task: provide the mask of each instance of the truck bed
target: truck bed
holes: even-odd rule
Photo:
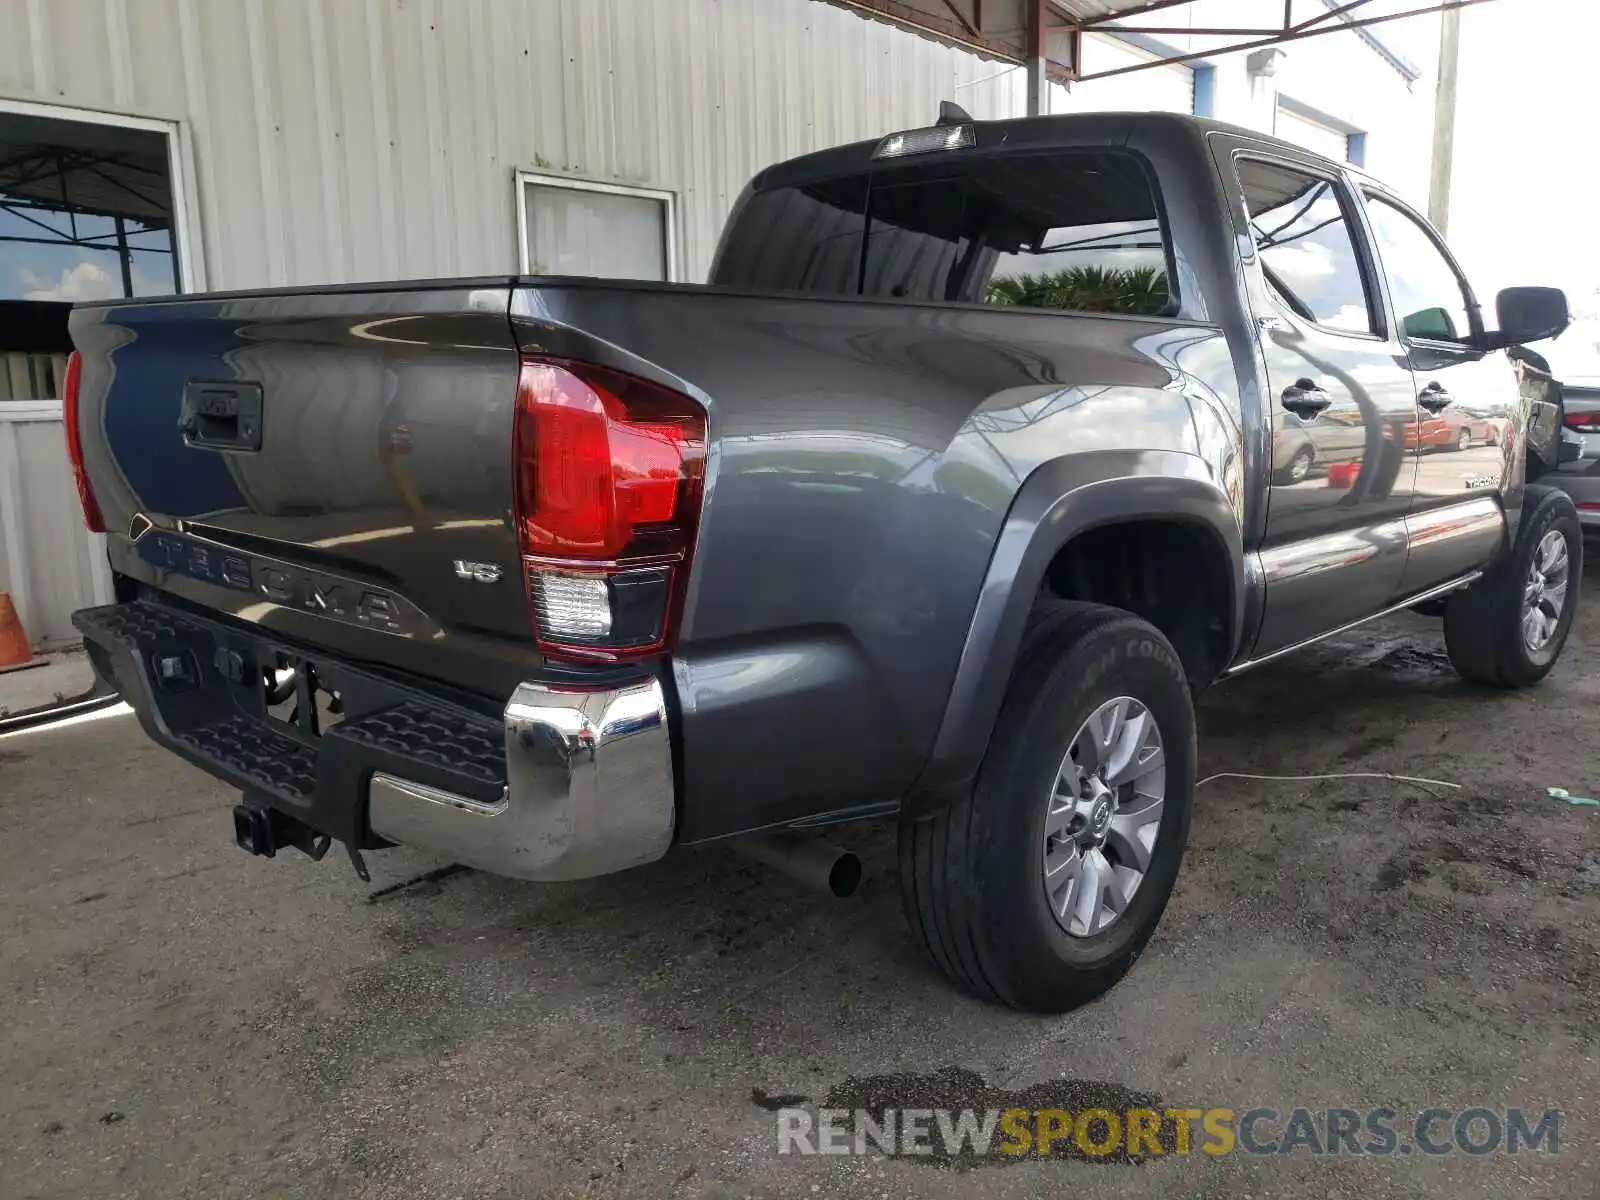
[[[696,797],[679,830],[688,841],[825,812],[890,808],[927,768],[987,566],[1019,484],[1039,465],[1068,451],[1116,453],[1134,427],[1143,452],[1196,453],[1196,422],[1172,364],[1177,354],[1227,370],[1206,386],[1234,387],[1218,331],[1190,321],[744,292],[723,287],[508,278],[226,295],[84,306],[72,318],[83,367],[79,418],[84,460],[108,528],[112,568],[131,587],[408,684],[441,684],[498,709],[521,683],[546,677],[609,678],[607,667],[546,661],[537,648],[515,532],[511,447],[520,354],[594,363],[693,398],[708,414],[704,495],[676,647],[652,665],[672,693],[681,791]],[[220,388],[224,406],[260,402],[260,445],[201,445],[178,426],[195,385]],[[239,431],[222,418],[222,442]]]

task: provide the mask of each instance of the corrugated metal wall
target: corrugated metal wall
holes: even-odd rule
[[[184,121],[191,136],[207,287],[214,289],[511,271],[516,259],[512,173],[518,166],[649,185],[678,192],[684,277],[702,277],[726,211],[750,175],[768,163],[809,150],[932,121],[939,99],[954,98],[982,117],[1022,112],[1022,73],[814,0],[0,0],[0,95]]]

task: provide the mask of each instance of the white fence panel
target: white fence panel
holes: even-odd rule
[[[102,536],[86,533],[65,447],[57,388],[65,367],[61,356],[0,354],[0,591],[9,592],[34,649],[49,650],[76,643],[79,639],[69,620],[75,609],[111,601],[111,585]]]

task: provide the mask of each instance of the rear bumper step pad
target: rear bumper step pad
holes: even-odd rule
[[[153,739],[211,773],[291,813],[310,826],[358,848],[388,844],[372,836],[366,822],[366,781],[376,769],[472,799],[493,802],[503,794],[506,782],[502,723],[331,659],[146,600],[83,610],[74,615],[97,671],[119,690]],[[262,671],[276,663],[280,654],[310,665],[320,687],[339,694],[346,716],[319,736],[267,716]]]
[[[246,790],[248,802],[267,805],[356,850],[400,843],[439,851],[468,866],[526,879],[557,880],[604,874],[658,859],[669,849],[675,827],[675,793],[664,689],[650,674],[612,688],[593,688],[528,681],[518,686],[499,719],[262,634],[145,599],[81,611],[74,616],[97,672],[133,706],[150,737],[205,770]],[[296,666],[294,725],[269,716],[264,676],[282,657]],[[312,684],[338,696],[344,719],[322,731]]]

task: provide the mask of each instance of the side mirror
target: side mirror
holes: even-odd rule
[[[1506,288],[1498,293],[1496,303],[1499,329],[1492,339],[1496,346],[1518,345],[1556,336],[1566,329],[1571,320],[1566,297],[1561,289],[1535,286]]]

